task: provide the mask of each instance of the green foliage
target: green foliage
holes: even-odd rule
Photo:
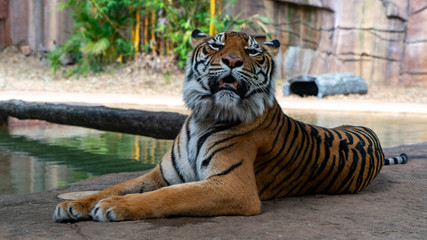
[[[178,3],[179,7],[166,9],[167,14],[168,24],[165,28],[165,32],[164,36],[169,39],[174,43],[174,47],[173,51],[177,58],[179,66],[184,68],[187,57],[191,50],[190,41],[192,31],[196,28],[205,33],[209,33],[210,13],[210,5],[208,0],[200,1],[193,1],[179,0]],[[255,15],[249,18],[244,19],[240,19],[241,13],[234,17],[225,13],[221,8],[220,13],[215,15],[213,22],[216,30],[220,32],[231,30],[239,31],[243,29],[251,28],[257,31],[256,24],[262,31],[267,32],[264,23],[271,23],[271,21],[266,17]],[[231,7],[235,4],[236,0],[228,1],[228,4],[224,6],[224,9]],[[159,28],[158,30],[163,30],[163,28]]]
[[[50,61],[53,73],[60,67],[60,58],[65,54],[72,54],[76,59],[76,66],[66,73],[67,75],[80,74],[86,75],[90,72],[98,72],[103,70],[103,66],[113,63],[118,59],[119,55],[129,56],[133,54],[135,50],[126,35],[126,29],[121,28],[130,24],[131,19],[127,16],[131,2],[136,3],[139,1],[129,1],[101,0],[92,1],[86,0],[68,0],[70,1],[60,3],[59,8],[62,9],[68,8],[71,10],[74,22],[72,38],[66,42],[65,46],[61,46],[50,52],[48,58]]]
[[[204,32],[209,33],[210,13],[210,0],[197,1],[177,0],[173,1],[163,0],[69,0],[59,4],[60,9],[70,8],[74,21],[72,38],[63,45],[50,52],[48,57],[53,73],[60,67],[60,59],[65,54],[72,54],[76,59],[76,66],[69,71],[66,75],[81,74],[85,75],[91,72],[103,71],[103,66],[114,63],[120,56],[123,61],[131,60],[135,54],[135,45],[132,38],[136,21],[136,9],[139,9],[140,21],[150,21],[145,24],[141,23],[141,28],[149,27],[145,30],[145,34],[151,35],[154,29],[155,36],[145,36],[145,42],[142,38],[139,43],[141,50],[147,52],[153,51],[152,47],[153,43],[147,40],[161,38],[170,45],[179,66],[184,67],[187,56],[191,50],[190,39],[192,30],[197,28]],[[238,30],[258,27],[265,32],[265,23],[271,23],[267,17],[255,16],[241,20],[240,14],[234,17],[226,14],[224,10],[234,4],[237,0],[231,0],[220,9],[213,19],[214,26],[218,32],[226,31],[231,29]],[[166,49],[157,49],[160,54],[166,54]],[[156,13],[156,21],[152,22],[152,12]]]

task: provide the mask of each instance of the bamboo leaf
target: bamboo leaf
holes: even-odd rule
[[[265,23],[270,24],[272,23],[271,19],[265,16],[258,16],[258,19]]]

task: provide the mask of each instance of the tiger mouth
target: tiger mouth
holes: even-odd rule
[[[218,85],[219,89],[218,89],[219,91],[226,90],[233,91],[231,92],[237,93],[237,90],[239,85],[237,81],[233,76],[230,75],[224,78],[225,79],[220,79]]]

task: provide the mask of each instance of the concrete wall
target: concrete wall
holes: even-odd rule
[[[58,3],[65,0],[0,0],[0,47],[11,45],[29,45],[34,50],[38,50],[40,43],[45,47],[49,49],[53,47],[53,41],[56,40],[59,44],[63,44],[69,37],[68,31],[69,33],[72,28],[72,20],[70,12],[66,10],[62,11],[57,11]],[[2,13],[5,12],[5,17],[2,18]]]

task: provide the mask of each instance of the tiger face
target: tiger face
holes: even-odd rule
[[[273,80],[274,66],[274,57],[278,54],[280,43],[276,40],[260,44],[251,36],[244,33],[230,32],[225,32],[212,36],[203,33],[196,29],[192,34],[192,43],[194,50],[189,56],[187,62],[186,75],[183,88],[184,99],[186,106],[192,110],[192,116],[199,120],[209,120],[225,122],[250,122],[265,111],[267,105],[272,106],[274,101],[274,93],[275,85]]]

